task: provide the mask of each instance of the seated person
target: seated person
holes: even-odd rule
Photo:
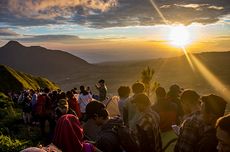
[[[94,101],[90,102],[86,107],[86,121],[83,125],[84,135],[86,139],[92,141],[96,141],[97,136],[99,131],[100,131],[100,126],[96,125],[96,121],[95,120],[97,111],[99,110],[97,109],[105,109],[105,105],[100,102]]]
[[[83,152],[95,152],[95,148],[92,144],[88,143],[86,143],[83,139],[83,130],[81,127],[79,119],[75,116],[71,114],[65,114],[59,118],[56,126],[55,129],[53,140],[53,144],[63,151],[64,152],[74,152],[78,151]]]

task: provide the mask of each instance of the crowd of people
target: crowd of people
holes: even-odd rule
[[[94,95],[90,89],[80,85],[80,91],[75,89],[66,92],[56,91],[50,91],[47,87],[39,93],[33,90],[25,91],[17,98],[17,102],[22,105],[24,123],[28,125],[34,124],[39,125],[41,129],[41,133],[46,139],[47,146],[42,148],[29,147],[22,152],[35,150],[46,151],[52,150],[52,151],[75,152],[132,152],[160,152],[165,151],[167,147],[163,147],[161,134],[166,132],[173,131],[176,136],[174,152],[230,152],[230,114],[225,113],[227,102],[222,97],[213,94],[205,95],[201,95],[194,90],[188,89],[183,89],[179,86],[175,84],[170,87],[168,92],[162,87],[156,88],[155,93],[156,98],[154,102],[146,95],[144,83],[136,82],[131,86],[119,86],[118,91],[119,100],[115,106],[120,112],[112,118],[106,107],[108,102],[106,85],[104,80],[100,80],[96,86],[100,95]]]

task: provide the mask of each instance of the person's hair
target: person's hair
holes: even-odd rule
[[[125,98],[129,96],[130,92],[130,88],[127,86],[120,86],[118,89],[118,94],[120,97],[124,97]]]
[[[103,117],[104,119],[108,117],[108,113],[106,109],[104,108],[106,108],[104,104],[98,101],[93,101],[89,103],[88,103],[86,107],[86,113],[87,119],[94,118],[97,116],[99,117]]]
[[[144,84],[140,82],[137,82],[132,85],[132,90],[134,94],[143,93],[145,89],[145,88]]]
[[[102,79],[97,82],[99,83],[105,83],[105,80]]]
[[[185,102],[191,105],[192,105],[196,104],[200,102],[199,100],[200,96],[198,93],[193,90],[185,90],[182,94],[180,98],[182,103],[186,103]]]
[[[61,92],[58,97],[60,99],[66,99],[66,93],[65,92]]]
[[[211,95],[205,96],[204,95],[201,99],[205,106],[204,105],[205,111],[206,112],[212,114],[213,114],[218,117],[220,117],[224,115],[227,102],[222,98],[222,97],[212,94]]]
[[[141,104],[147,106],[151,105],[150,99],[149,98],[146,94],[142,93],[138,94],[134,97],[134,98],[132,102],[134,103]]]
[[[82,85],[81,87],[80,85],[80,95],[82,92],[83,95],[87,95],[89,93],[84,89],[86,88]]]
[[[216,129],[218,127],[226,132],[230,135],[230,114],[228,114],[228,115],[221,117],[217,120],[216,125]]]
[[[166,97],[166,92],[164,88],[162,87],[158,87],[155,92],[157,97]]]
[[[67,91],[66,95],[68,99],[71,99],[74,95],[72,91]]]
[[[49,93],[50,91],[51,90],[47,87],[45,87],[44,90],[45,93]]]

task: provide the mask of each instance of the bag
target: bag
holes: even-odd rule
[[[37,100],[37,101],[35,108],[36,106],[35,110],[36,108],[35,112],[36,110],[35,114],[39,116],[45,116],[46,114],[46,97],[43,95],[38,95]]]
[[[83,151],[86,152],[95,152],[94,147],[92,144],[88,143],[83,143]]]
[[[126,151],[124,152],[139,152],[139,147],[135,139],[133,134],[132,133],[129,128],[123,125],[116,125],[118,126],[114,126],[113,130],[115,131],[118,137],[118,139],[122,148]]]

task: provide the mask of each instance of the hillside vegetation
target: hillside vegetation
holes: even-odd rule
[[[9,67],[4,65],[0,65],[0,92],[4,92],[5,93],[9,91],[19,91],[25,89],[37,89],[47,87],[51,89],[58,89],[59,87],[57,85],[45,78],[39,77],[35,77],[29,74],[19,72]]]

